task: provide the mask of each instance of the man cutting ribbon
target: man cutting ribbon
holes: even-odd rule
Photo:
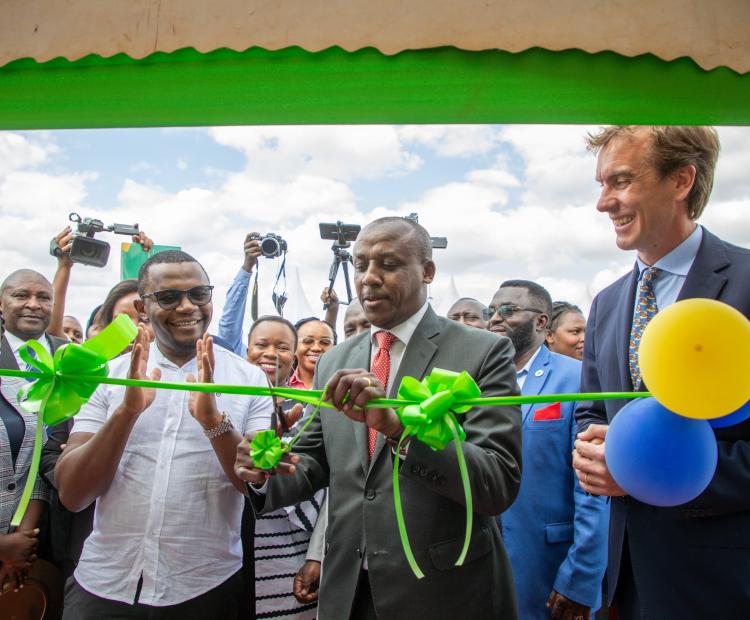
[[[349,339],[319,359],[314,388],[327,387],[326,397],[338,411],[320,413],[276,470],[285,476],[272,476],[254,465],[249,452],[250,433],[237,448],[236,475],[252,484],[249,494],[256,511],[266,512],[310,497],[316,490],[330,484],[329,522],[320,593],[320,616],[329,619],[391,617],[518,617],[510,566],[494,517],[508,507],[516,496],[520,480],[520,412],[518,406],[481,406],[459,416],[466,438],[462,445],[471,483],[474,514],[469,549],[461,566],[454,566],[463,546],[466,527],[466,499],[455,450],[435,450],[417,437],[407,437],[398,456],[395,449],[405,429],[394,409],[361,409],[368,400],[394,395],[405,375],[421,379],[434,368],[468,372],[478,383],[482,396],[518,395],[510,341],[436,316],[427,303],[427,287],[435,274],[430,236],[418,223],[400,218],[382,218],[363,228],[354,248],[355,287],[371,330]],[[393,458],[402,458],[399,477],[401,502],[414,556],[426,578],[416,579],[395,533],[396,523],[392,480]]]

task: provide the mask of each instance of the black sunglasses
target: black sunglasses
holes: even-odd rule
[[[518,306],[511,304],[502,304],[499,306],[489,306],[484,312],[484,319],[489,320],[495,313],[499,313],[502,318],[509,318],[519,311],[528,311],[536,313],[543,314],[543,311],[538,309]]]
[[[199,285],[186,290],[176,289],[165,289],[141,295],[142,299],[153,297],[162,309],[169,310],[176,308],[180,305],[185,295],[190,302],[197,306],[203,306],[209,303],[212,298],[212,291],[214,287],[211,285]]]

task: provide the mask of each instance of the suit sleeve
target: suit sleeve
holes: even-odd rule
[[[498,515],[510,506],[518,493],[521,476],[521,420],[520,407],[516,405],[494,407],[477,407],[458,417],[466,433],[466,440],[462,445],[473,493],[473,507],[478,514]],[[443,451],[435,451],[415,438],[411,441],[401,473],[427,486],[437,493],[464,505],[465,501],[455,449],[451,442]],[[484,397],[519,395],[515,369],[512,361],[513,349],[508,339],[498,338],[488,351],[475,378]],[[432,477],[419,476],[415,473],[426,468],[437,473]]]
[[[605,497],[589,495],[582,490],[576,476],[573,476],[574,515],[573,524],[573,541],[564,560],[558,569],[553,588],[557,592],[574,601],[592,608],[599,603],[600,599],[602,581],[607,564],[607,549],[609,514],[609,505]],[[571,450],[576,437],[577,428],[571,418]]]
[[[596,346],[597,296],[593,301],[586,328],[586,340],[584,348],[584,356],[581,375],[580,393],[601,392],[601,384],[597,367]],[[609,424],[603,400],[595,401],[582,401],[577,405],[576,414],[577,432],[582,432],[592,424]]]

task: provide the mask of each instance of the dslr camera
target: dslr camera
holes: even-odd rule
[[[288,250],[287,243],[281,236],[273,233],[268,233],[259,240],[262,255],[267,258],[274,258],[279,257]]]
[[[113,224],[106,227],[101,220],[90,218],[82,218],[76,213],[70,213],[69,220],[77,225],[69,256],[71,261],[96,267],[104,267],[107,263],[110,251],[110,246],[107,242],[93,238],[95,234],[101,232],[110,232],[123,235],[134,236],[139,234],[138,225]],[[62,252],[53,238],[50,245],[50,252],[53,256],[60,257]]]

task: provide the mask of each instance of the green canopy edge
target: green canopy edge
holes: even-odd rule
[[[294,47],[273,51],[253,47],[243,52],[221,49],[206,54],[190,49],[154,54],[138,61],[122,54],[107,58],[92,55],[73,62],[61,58],[42,63],[25,58],[0,67],[0,129],[35,129],[265,124],[464,123],[582,123],[750,125],[750,73],[742,75],[723,67],[706,72],[686,57],[667,62],[649,54],[630,58],[611,52],[591,54],[576,50],[556,52],[535,48],[519,53],[496,51],[470,52],[448,47],[403,52],[389,57],[372,48],[351,52],[335,47],[315,53]]]

